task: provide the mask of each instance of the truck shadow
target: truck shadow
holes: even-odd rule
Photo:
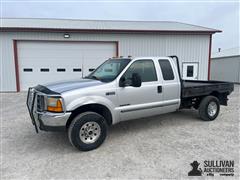
[[[202,121],[198,117],[197,111],[192,110],[182,110],[177,112],[146,118],[127,121],[119,123],[110,127],[107,140],[108,143],[104,143],[106,148],[109,144],[113,141],[124,138],[123,136],[130,136],[133,134],[137,134],[142,132],[155,130],[158,129],[161,131],[161,129],[172,128],[179,126],[183,126],[189,123],[190,121],[194,123],[197,121]],[[54,151],[54,153],[63,154],[69,153],[80,152],[76,148],[72,147],[68,139],[67,132],[40,132],[39,134],[31,135],[34,140],[32,140],[33,144],[31,144],[31,148],[33,151],[41,149],[43,151]]]
[[[190,122],[202,121],[199,117],[197,111],[195,110],[179,110],[179,111],[171,113],[155,116],[154,116],[147,118],[138,119],[121,122],[109,128],[109,134],[116,134],[116,133],[120,135],[121,133],[125,134],[134,132],[138,132],[148,130],[154,129],[158,128],[158,129],[170,127],[175,127],[179,125],[183,126],[181,125],[187,124]]]

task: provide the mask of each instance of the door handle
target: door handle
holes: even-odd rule
[[[158,93],[162,93],[162,86],[158,86],[157,89]]]

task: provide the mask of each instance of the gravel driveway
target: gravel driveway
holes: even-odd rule
[[[137,178],[158,179],[163,178],[180,179],[184,179],[188,178],[187,174],[191,169],[190,163],[196,160],[203,165],[203,160],[234,160],[235,168],[234,179],[239,179],[239,143],[240,97],[239,86],[236,86],[234,93],[230,96],[229,105],[228,107],[221,106],[221,111],[217,120],[210,122],[205,122],[199,119],[195,110],[182,110],[178,112],[172,113],[151,118],[120,123],[110,128],[108,136],[104,144],[99,148],[95,150],[87,152],[81,152],[72,147],[69,142],[66,133],[46,132],[41,132],[37,135],[31,123],[25,104],[26,93],[1,93],[1,173],[2,179],[64,179],[97,178],[101,179],[122,178],[127,179]]]

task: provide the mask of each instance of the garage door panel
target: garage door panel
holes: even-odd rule
[[[45,51],[43,51],[35,53],[33,52],[29,53],[30,49],[28,51],[22,52],[21,53],[20,58],[35,58],[37,57],[38,59],[53,58],[62,59],[75,58],[79,58],[79,54],[76,54],[77,51],[80,51],[78,50],[76,50],[74,51],[75,50],[67,51],[65,49],[64,53],[60,53],[60,56],[59,54],[58,56],[59,52],[59,51],[63,51],[61,50],[53,50],[54,52],[49,51],[51,50]]]
[[[75,79],[79,79],[89,74],[90,73],[89,69],[94,69],[110,57],[115,56],[116,52],[116,47],[115,43],[111,43],[75,42],[55,42],[33,41],[19,41],[18,44],[19,73],[20,85],[21,90],[26,90],[30,87],[39,84],[43,84],[52,82],[57,81]]]
[[[32,68],[33,70],[32,72],[28,72],[22,73],[22,75],[20,79],[20,84],[22,85],[21,87],[23,88],[27,81],[28,84],[33,84],[30,86],[34,86],[38,84],[43,84],[51,82],[56,81],[64,80],[81,78],[82,77],[82,73],[80,72],[74,72],[73,74],[73,68],[36,68]],[[41,69],[49,69],[49,71],[41,71]],[[59,69],[63,69],[66,71],[56,71]],[[70,77],[72,78],[69,78]]]
[[[49,61],[53,61],[58,64],[61,65],[61,64],[65,65],[69,65],[69,61],[71,63],[76,63],[78,65],[82,64],[82,58],[76,59],[72,58],[71,60],[71,58],[65,59],[47,58],[43,58],[45,59],[39,58],[23,58],[26,60],[22,63],[19,64],[24,65],[28,65],[33,64],[46,65],[47,62],[49,67],[49,65],[55,65],[53,64],[48,63]]]

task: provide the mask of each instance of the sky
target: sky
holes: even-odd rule
[[[16,18],[49,18],[72,19],[121,20],[133,20],[156,21],[175,21],[198,25],[221,30],[224,32],[220,33],[213,34],[212,52],[216,52],[220,47],[221,50],[233,48],[240,46],[240,40],[239,31],[240,27],[239,20],[239,11],[240,5],[239,0],[195,0],[197,1],[189,0],[176,0],[168,1],[150,0],[146,1],[140,0],[114,0],[116,1],[104,0],[81,1],[73,0],[22,0],[1,0],[1,17]]]

